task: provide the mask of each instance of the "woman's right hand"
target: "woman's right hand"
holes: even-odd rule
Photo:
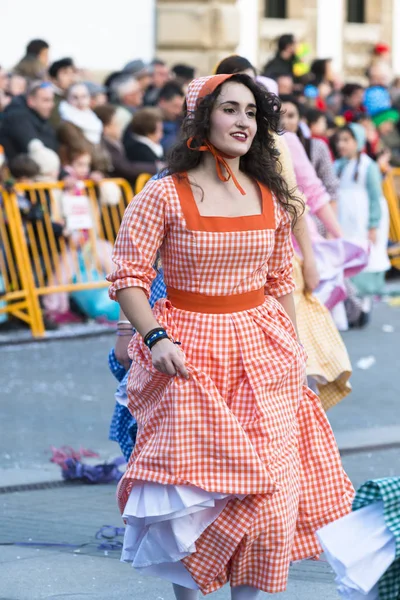
[[[318,270],[317,265],[314,259],[303,260],[303,264],[302,269],[305,286],[305,290],[312,293],[318,286],[320,281],[320,276]]]
[[[160,372],[172,376],[178,375],[185,379],[189,379],[189,375],[185,365],[185,358],[183,352],[170,339],[162,339],[155,344],[151,350],[153,366]]]

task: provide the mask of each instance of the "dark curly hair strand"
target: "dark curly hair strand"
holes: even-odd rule
[[[290,213],[293,226],[304,211],[304,205],[301,199],[295,195],[295,190],[289,190],[288,186],[281,174],[282,169],[279,159],[279,153],[276,148],[273,133],[280,134],[281,104],[277,96],[266,91],[264,87],[260,86],[248,76],[243,74],[237,74],[228,79],[245,85],[254,95],[257,108],[256,118],[257,122],[257,132],[250,149],[240,160],[240,170],[269,188],[286,211]],[[187,144],[188,139],[194,137],[192,147],[196,145],[200,146],[209,138],[210,128],[210,116],[216,100],[224,84],[220,84],[214,92],[199,100],[196,111],[192,113],[187,112],[182,125],[180,139],[170,152],[168,158],[167,173],[179,175],[185,173],[197,167],[203,158],[201,153],[188,149]]]

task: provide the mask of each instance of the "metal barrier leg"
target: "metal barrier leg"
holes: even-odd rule
[[[36,287],[30,263],[29,255],[24,234],[23,225],[18,205],[16,194],[14,193],[3,192],[3,199],[6,211],[9,218],[12,241],[17,263],[19,275],[26,295],[27,307],[27,312],[29,317],[31,332],[34,337],[43,337],[45,333],[44,323],[38,296],[36,293]]]
[[[39,299],[34,290],[33,291],[32,298],[29,299],[29,305],[31,312],[32,321],[31,328],[32,335],[35,337],[43,337],[45,334],[45,329],[43,317],[43,313],[39,301]]]
[[[14,191],[1,190],[5,211],[7,227],[9,227],[12,250],[7,258],[14,270],[9,293],[4,296],[4,302],[10,302],[16,299],[16,294],[21,302],[15,309],[15,316],[29,324],[33,337],[41,337],[45,335],[45,329],[40,298],[49,293],[63,293],[83,289],[99,288],[98,278],[83,282],[78,259],[75,251],[74,264],[70,270],[68,282],[61,281],[60,275],[62,268],[60,255],[66,255],[67,245],[62,235],[55,233],[51,217],[54,210],[54,217],[61,216],[62,209],[59,205],[63,184],[59,182],[38,182],[34,184],[16,184]],[[101,273],[112,270],[111,247],[115,240],[125,208],[134,195],[127,181],[120,179],[112,179],[113,184],[119,186],[122,194],[118,204],[100,199],[96,193],[94,183],[89,181],[85,183],[90,205],[90,210],[94,223],[94,228],[89,228],[93,247],[94,260],[98,262],[97,271]],[[28,194],[32,205],[41,204],[45,219],[38,219],[35,228],[31,222],[23,221],[18,204],[17,193]],[[137,186],[142,188],[151,175],[143,174]],[[56,191],[60,191],[60,199],[56,199]],[[0,218],[0,235],[2,222]],[[105,280],[100,286],[106,285]],[[87,267],[88,273],[92,267]]]

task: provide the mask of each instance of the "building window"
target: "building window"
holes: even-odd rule
[[[365,23],[365,0],[347,0],[347,21],[350,23]]]
[[[265,16],[268,18],[284,19],[287,18],[287,0],[266,0],[265,11]]]

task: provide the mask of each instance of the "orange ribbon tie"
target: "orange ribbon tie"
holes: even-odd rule
[[[231,168],[224,158],[231,159],[236,158],[225,154],[224,154],[217,150],[210,142],[206,141],[204,145],[195,148],[190,145],[195,137],[190,137],[187,142],[187,146],[190,150],[202,152],[210,152],[213,156],[215,160],[216,166],[217,174],[220,180],[226,182],[227,182],[231,177],[236,187],[242,195],[246,195],[246,193],[239,183]],[[222,171],[223,166],[228,175],[224,175]]]

